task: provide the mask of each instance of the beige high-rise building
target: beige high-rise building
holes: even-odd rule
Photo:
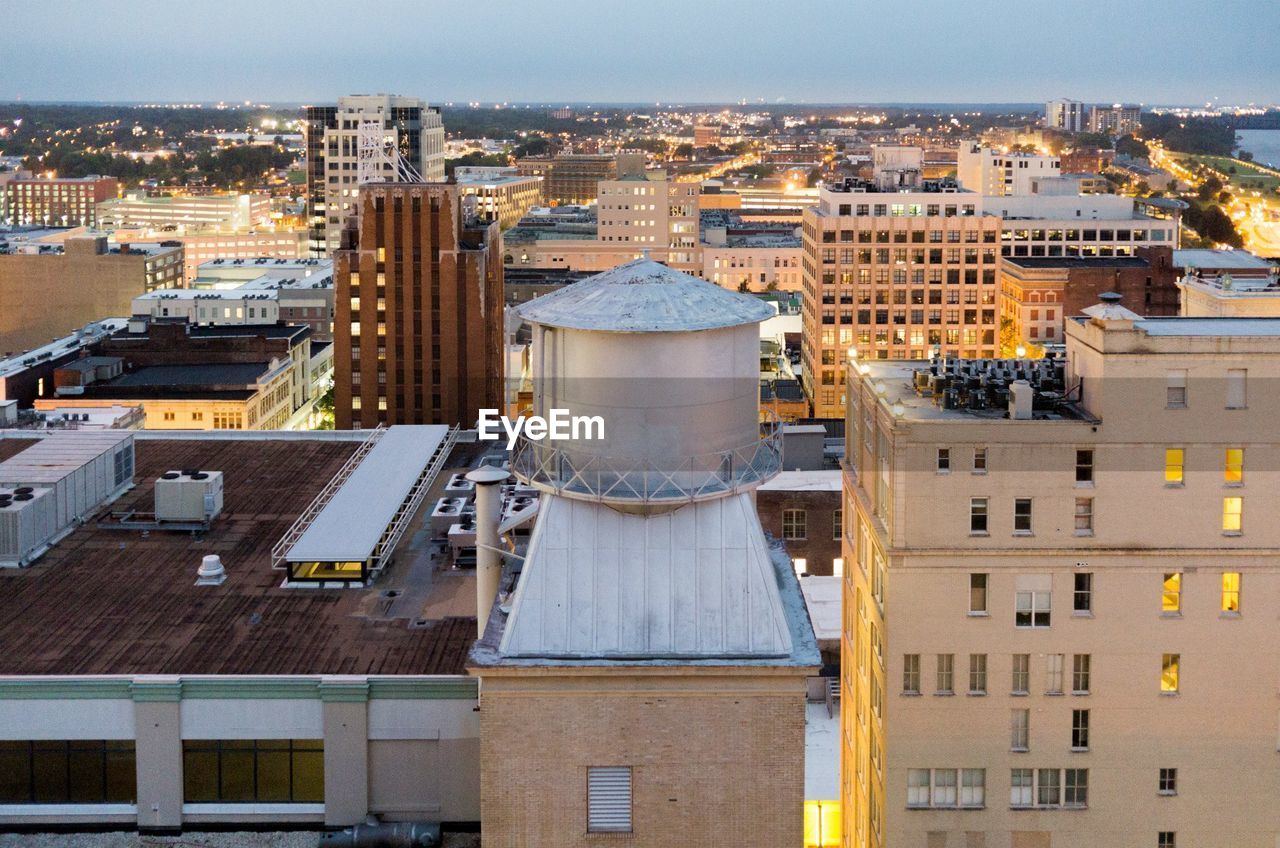
[[[805,210],[803,227],[804,255],[804,387],[816,418],[836,418],[844,416],[843,374],[846,351],[852,346],[865,359],[924,359],[932,350],[969,357],[994,356],[997,348],[1000,218],[982,213],[982,196],[958,189],[953,181],[923,181],[917,191],[879,191],[874,183],[849,180],[820,190],[819,205]]]
[[[987,848],[1063,848],[1112,846],[1272,848],[1280,834],[1276,677],[1280,583],[1280,530],[1277,526],[1280,397],[1268,386],[1280,372],[1280,319],[1141,318],[1112,300],[1066,322],[1066,360],[908,363],[859,362],[850,370],[845,489],[845,583],[842,652],[842,793],[846,846],[983,846]]]
[[[669,179],[665,171],[653,170],[615,180],[602,180],[598,186],[598,241],[605,247],[651,251],[653,257],[676,269],[692,273],[700,273],[698,184]]]

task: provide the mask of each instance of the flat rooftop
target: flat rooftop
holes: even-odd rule
[[[197,389],[233,386],[254,386],[259,378],[269,370],[269,362],[253,363],[233,363],[145,366],[120,376],[105,384],[104,388],[111,390],[138,387],[169,387],[179,389]]]
[[[361,443],[345,434],[311,438],[280,434],[166,438],[149,436],[136,439],[136,486],[107,509],[152,511],[154,478],[171,469],[197,468],[224,472],[224,510],[205,534],[107,529],[91,519],[24,570],[0,568],[0,675],[183,674],[360,674],[423,675],[464,673],[466,654],[475,638],[474,577],[448,569],[432,569],[431,551],[415,523],[397,548],[396,560],[378,582],[368,589],[281,588],[285,572],[271,569],[271,548]],[[221,586],[194,586],[196,570],[205,554],[219,554],[228,573]],[[470,467],[475,445],[456,446],[448,467]],[[0,456],[32,441],[0,437]],[[427,497],[428,504],[443,491],[444,470]],[[383,593],[394,589],[400,594],[392,600]]]
[[[1175,267],[1186,268],[1192,267],[1199,268],[1232,270],[1236,269],[1266,271],[1274,265],[1274,261],[1257,256],[1246,250],[1234,249],[1227,250],[1199,249],[1175,249],[1172,253],[1172,263]]]
[[[1202,317],[1169,317],[1165,318],[1147,318],[1134,322],[1134,327],[1151,336],[1199,336],[1222,337],[1280,337],[1280,318]]]
[[[1150,264],[1146,259],[1138,257],[1065,257],[1002,257],[1003,263],[1029,269],[1064,268],[1148,268]]]

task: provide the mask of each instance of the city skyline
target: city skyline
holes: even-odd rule
[[[317,0],[305,18],[262,15],[259,5],[233,0],[212,8],[174,8],[157,0],[133,0],[126,13],[86,21],[72,0],[54,0],[39,7],[10,9],[7,18],[17,32],[60,20],[62,38],[48,43],[17,40],[0,89],[0,101],[238,101],[327,102],[340,93],[369,90],[413,94],[432,101],[654,103],[1033,103],[1064,96],[1087,101],[1177,104],[1261,102],[1280,87],[1280,69],[1266,35],[1280,28],[1280,7],[1237,0],[1220,5],[1217,16],[1205,16],[1188,0],[1134,3],[1118,26],[1106,22],[1114,7],[1095,0],[1074,4],[1066,21],[1060,6],[1036,0],[1009,14],[982,14],[938,0],[922,0],[905,20],[867,2],[788,17],[789,31],[763,25],[774,6],[713,1],[692,6],[659,0],[638,17],[615,5],[559,0],[536,7],[508,5],[489,18],[453,14],[451,4],[390,2],[382,18],[399,22],[392,30],[343,27],[342,38],[354,61],[326,64],[305,61],[288,43],[312,43],[333,37],[345,8],[332,0]],[[1149,48],[1170,51],[1170,61],[1157,62],[1123,35],[1147,13],[1158,14],[1161,27]],[[174,31],[202,34],[176,64],[171,40],[155,38],[151,20]],[[1077,28],[1098,41],[1097,49],[1082,50]],[[485,52],[486,44],[502,44],[502,50]],[[1114,37],[1116,50],[1108,52],[1106,37]]]

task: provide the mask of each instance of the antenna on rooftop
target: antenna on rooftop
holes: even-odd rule
[[[396,181],[409,182],[424,182],[421,174],[400,153],[393,138],[385,129],[381,120],[367,120],[359,122],[358,131],[358,184]],[[387,175],[385,165],[391,165],[392,176]]]

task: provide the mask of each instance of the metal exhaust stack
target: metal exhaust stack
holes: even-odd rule
[[[497,593],[502,567],[498,528],[501,512],[500,490],[499,485],[509,478],[509,472],[495,466],[484,466],[468,473],[465,478],[476,484],[476,543],[477,555],[476,578],[476,608],[478,637],[483,637],[488,618]]]

